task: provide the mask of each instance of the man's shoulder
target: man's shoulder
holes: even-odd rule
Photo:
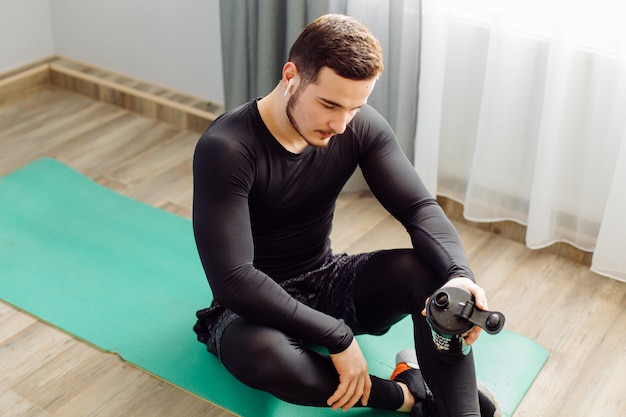
[[[364,105],[357,114],[354,119],[357,123],[363,123],[383,129],[385,129],[388,127],[388,123],[381,113],[369,104]]]
[[[218,132],[222,130],[229,131],[247,126],[255,117],[256,114],[253,110],[252,101],[241,105],[220,115],[210,124],[204,134],[215,132]]]
[[[230,148],[250,141],[256,136],[258,123],[256,120],[255,113],[251,108],[251,103],[246,103],[217,117],[209,126],[201,136],[199,142],[200,146],[220,147],[225,146]]]
[[[387,121],[375,108],[368,104],[362,107],[350,124],[349,134],[353,135],[358,141],[364,145],[368,143],[371,144],[376,143],[387,142],[395,138],[395,134]]]

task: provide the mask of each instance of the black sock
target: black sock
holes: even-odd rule
[[[368,403],[368,407],[395,411],[403,405],[404,401],[404,395],[401,387],[396,382],[379,378],[371,375],[372,385],[371,394]]]

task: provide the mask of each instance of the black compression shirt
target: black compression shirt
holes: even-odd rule
[[[299,303],[276,283],[318,267],[331,251],[329,238],[336,199],[346,181],[359,165],[371,190],[384,207],[406,227],[415,249],[441,277],[442,283],[456,276],[473,277],[457,234],[443,212],[425,188],[414,169],[401,150],[389,125],[373,108],[365,105],[350,123],[343,134],[333,137],[325,148],[308,147],[300,154],[293,154],[282,147],[271,134],[260,117],[255,100],[217,118],[201,137],[196,148],[193,167],[194,175],[193,225],[198,251],[216,302],[245,318],[269,325],[295,337],[327,347],[332,352],[340,352],[351,343],[352,333],[343,322]]]

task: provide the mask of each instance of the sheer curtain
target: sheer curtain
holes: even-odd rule
[[[512,220],[527,225],[527,246],[540,249],[560,240],[594,253],[591,270],[626,282],[626,32],[623,28],[624,8],[609,0],[582,3],[553,0],[424,0],[420,92],[415,155],[416,166],[432,191],[463,203],[466,218],[476,221]]]

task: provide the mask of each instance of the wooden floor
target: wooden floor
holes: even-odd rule
[[[460,223],[456,223],[479,281],[490,297],[490,307],[504,311],[507,316],[507,328],[531,338],[550,350],[550,359],[515,413],[516,417],[559,416],[626,416],[626,284],[595,275],[584,266],[548,253],[530,251],[521,244]],[[44,87],[25,97],[0,105],[0,176],[43,156],[54,157],[101,183],[123,194],[186,217],[191,214],[191,157],[198,135],[55,87]],[[5,304],[0,302],[0,416],[134,416],[219,417],[231,414],[127,364],[114,355],[102,352]],[[353,253],[381,248],[406,247],[410,242],[404,231],[367,192],[344,194],[338,203],[333,238],[334,250]]]

